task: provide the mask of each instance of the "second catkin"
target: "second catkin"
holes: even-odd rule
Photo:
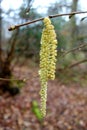
[[[41,42],[40,57],[40,70],[39,72],[41,84],[40,97],[41,95],[41,113],[44,118],[46,115],[46,109],[47,93],[47,84],[48,80],[54,80],[55,78],[56,61],[57,57],[56,59],[57,53],[57,43],[56,34],[54,28],[54,27],[51,22],[49,18],[47,17],[45,17],[43,23],[44,21],[44,28],[42,33]]]

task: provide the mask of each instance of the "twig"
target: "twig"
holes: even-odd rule
[[[0,78],[0,80],[5,81],[20,81],[25,82],[27,80],[25,79],[10,79],[4,78]]]
[[[70,65],[63,68],[56,69],[59,71],[63,72],[65,74],[67,70],[68,70],[80,64],[87,62],[87,58],[84,59]]]
[[[77,62],[67,67],[67,68],[71,68],[76,66],[82,63],[87,62],[87,59],[83,59],[83,60]]]
[[[75,48],[69,50],[65,52],[62,56],[64,56],[68,54],[69,53],[73,52],[77,50],[81,50],[83,47],[87,46],[87,42],[86,44],[82,44],[79,46]]]
[[[14,30],[20,27],[30,24],[40,21],[41,21],[45,18],[43,16],[42,18],[36,19],[22,24],[12,26],[9,28],[7,29],[10,31]],[[72,15],[84,13],[87,13],[87,11],[79,11],[81,12],[76,12],[66,13],[60,14],[50,15],[47,17],[52,18],[63,16]]]

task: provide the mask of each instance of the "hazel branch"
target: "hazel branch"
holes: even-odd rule
[[[35,23],[36,22],[41,21],[45,18],[43,16],[42,18],[36,19],[22,24],[10,26],[8,29],[10,31],[17,29],[20,27],[25,26],[29,24]],[[70,15],[68,16],[73,15],[84,13],[87,13],[87,11],[78,11],[80,12],[76,12],[66,13],[60,14],[50,15],[47,17],[52,18],[64,16],[66,16]]]

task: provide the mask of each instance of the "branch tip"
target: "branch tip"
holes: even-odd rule
[[[8,29],[8,31],[11,31],[16,29],[18,27],[14,26],[10,26]]]

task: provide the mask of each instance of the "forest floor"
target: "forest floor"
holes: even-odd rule
[[[39,94],[40,88],[40,83],[38,73],[38,68],[33,68],[33,69],[26,67],[15,67],[14,70],[14,74],[19,78],[26,78],[28,79],[25,85],[21,90],[20,94],[17,95],[12,97],[7,93],[0,95],[0,130],[87,130],[87,86],[83,87],[78,84],[64,85],[65,84],[59,82],[57,78],[53,81],[49,81],[48,86],[48,91],[47,110],[47,115],[43,122],[43,125],[40,123],[32,111],[32,107],[31,104],[33,100],[35,100],[39,102],[40,105],[40,98]]]

